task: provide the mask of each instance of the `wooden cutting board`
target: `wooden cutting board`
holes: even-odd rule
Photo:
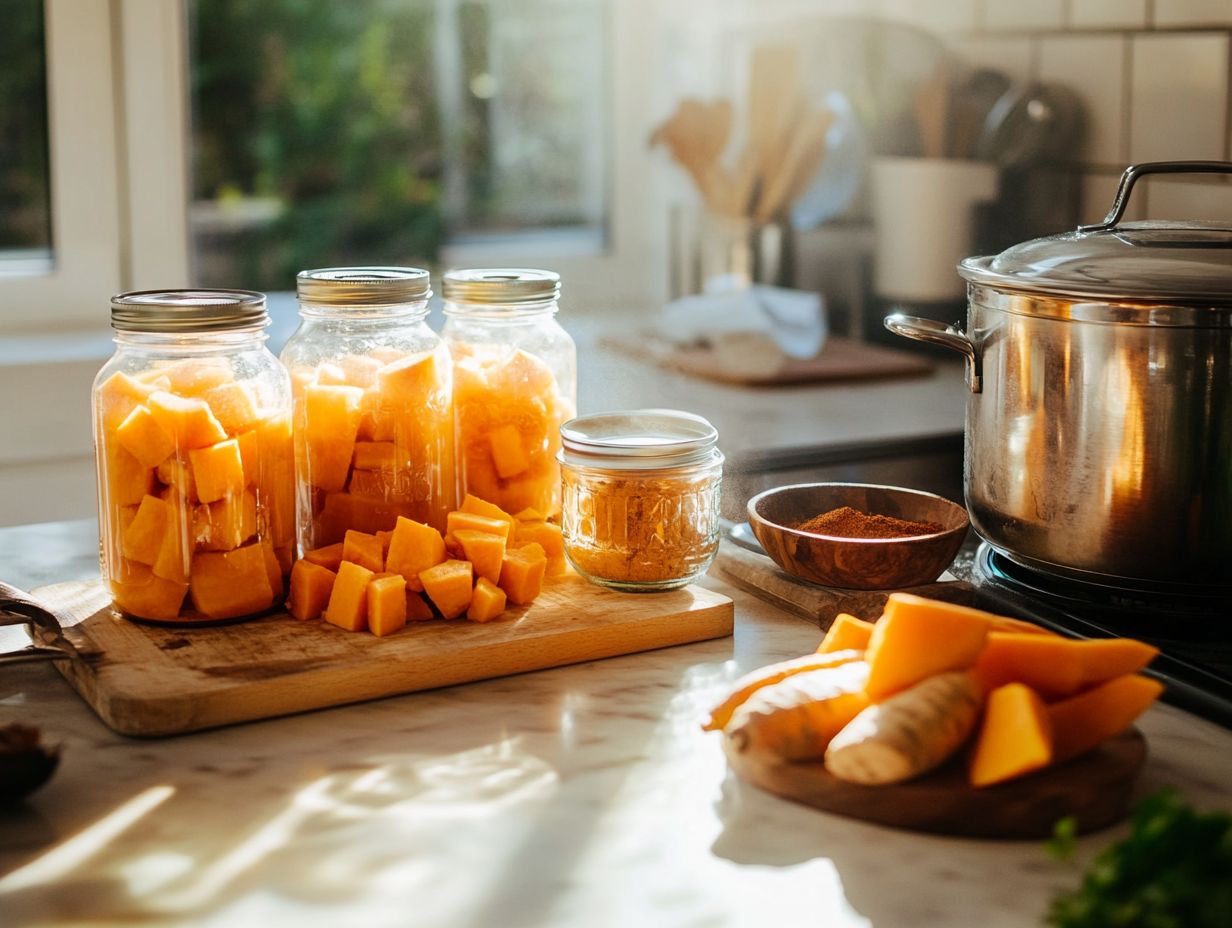
[[[414,624],[387,638],[346,631],[319,621],[301,623],[283,612],[245,623],[213,628],[168,628],[137,624],[113,614],[102,580],[61,583],[32,591],[59,618],[72,658],[56,662],[63,675],[108,726],[123,734],[141,736],[169,735],[726,636],[733,632],[733,605],[729,597],[695,586],[659,594],[623,594],[596,587],[574,574],[548,581],[534,604],[509,609],[501,618],[485,624],[436,620]],[[36,630],[40,644],[52,644],[52,636]]]
[[[1005,783],[979,789],[968,786],[961,757],[932,774],[905,783],[881,786],[864,786],[843,782],[826,772],[821,762],[779,762],[736,751],[725,737],[723,746],[731,768],[742,778],[770,792],[828,812],[896,828],[958,836],[997,839],[1040,839],[1049,837],[1057,820],[1073,815],[1079,834],[1095,831],[1121,821],[1127,815],[1135,779],[1147,756],[1146,741],[1137,729],[1131,729],[1076,759]]]

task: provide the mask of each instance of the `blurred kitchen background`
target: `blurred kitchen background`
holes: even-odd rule
[[[274,350],[294,327],[293,275],[301,268],[346,264],[547,266],[563,274],[563,324],[642,342],[645,324],[668,340],[706,342],[709,321],[751,310],[722,289],[758,284],[781,298],[771,334],[784,351],[812,352],[825,334],[806,319],[824,305],[830,338],[856,345],[886,341],[879,319],[897,305],[946,321],[962,321],[964,292],[951,268],[958,258],[1103,218],[1127,163],[1174,159],[1229,159],[1232,145],[1232,2],[1225,0],[352,0],[0,0],[0,424],[0,525],[92,515],[94,490],[87,409],[90,381],[110,350],[107,297],[122,290],[192,286],[243,287],[271,292]],[[1200,178],[1152,178],[1136,191],[1127,218],[1232,218],[1232,185]]]

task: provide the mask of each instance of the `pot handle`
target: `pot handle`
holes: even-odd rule
[[[1113,203],[1108,213],[1102,221],[1095,224],[1078,226],[1076,231],[1084,233],[1105,231],[1115,228],[1122,218],[1133,187],[1137,180],[1146,174],[1206,173],[1232,174],[1232,162],[1214,161],[1170,161],[1144,163],[1130,166],[1123,172]]]
[[[967,381],[972,393],[982,393],[982,365],[975,345],[967,335],[955,326],[924,318],[894,312],[885,318],[884,324],[887,329],[895,334],[920,341],[936,344],[958,352],[966,358]]]

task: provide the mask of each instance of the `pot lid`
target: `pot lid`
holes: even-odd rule
[[[1112,208],[1102,223],[1014,245],[997,255],[968,258],[959,264],[959,274],[966,280],[981,285],[1071,297],[1090,297],[1104,300],[1227,304],[1232,293],[1232,218],[1216,221],[1120,221],[1136,179],[1151,173],[1232,173],[1232,162],[1164,162],[1131,166],[1124,173]]]

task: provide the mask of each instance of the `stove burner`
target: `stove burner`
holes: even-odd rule
[[[1165,699],[1232,729],[1232,617],[1224,605],[1208,594],[1144,593],[1049,574],[1021,565],[983,542],[975,553],[970,573],[980,607],[1032,621],[1064,635],[1082,638],[1136,637],[1159,647],[1161,651],[1146,672],[1166,683]]]

